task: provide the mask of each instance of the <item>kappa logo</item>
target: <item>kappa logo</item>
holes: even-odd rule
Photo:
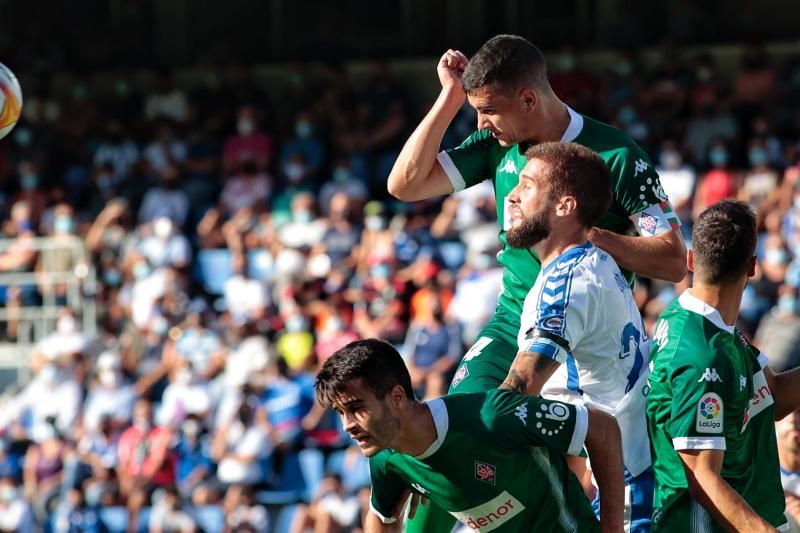
[[[426,489],[419,484],[418,483],[414,483],[410,486],[422,495],[424,495],[430,493],[430,491]]]
[[[490,464],[482,462],[476,460],[474,461],[475,467],[475,479],[492,485],[496,485],[496,467]]]
[[[641,173],[645,171],[649,168],[649,164],[644,160],[640,158],[634,163],[634,176],[638,176]]]
[[[653,340],[658,347],[658,351],[662,350],[668,343],[668,339],[669,325],[666,320],[660,320],[657,324],[656,328],[654,333]]]
[[[722,383],[722,380],[718,374],[715,368],[706,368],[702,376],[698,379],[698,383],[703,381],[710,382],[718,382]]]
[[[502,172],[510,173],[513,174],[517,174],[518,172],[514,161],[510,159],[508,159],[500,170]]]
[[[739,376],[739,381],[740,391],[745,389],[745,388],[747,384],[747,379],[742,375]]]
[[[527,405],[523,404],[517,407],[515,411],[515,416],[522,422],[524,426],[527,426],[527,420],[528,412]]]

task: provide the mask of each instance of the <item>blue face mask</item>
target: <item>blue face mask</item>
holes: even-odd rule
[[[313,132],[313,128],[310,122],[303,121],[296,123],[295,128],[295,132],[297,137],[303,139],[310,137]]]
[[[345,167],[338,167],[333,170],[332,174],[333,180],[338,182],[342,182],[346,181],[350,179],[350,171]]]
[[[64,234],[68,233],[72,233],[74,229],[74,224],[72,218],[68,216],[59,216],[55,218],[53,227],[55,232]]]
[[[39,180],[37,174],[28,173],[30,174],[25,174],[20,177],[20,185],[23,190],[30,190],[34,189],[38,186]]]
[[[121,274],[118,270],[114,269],[105,271],[103,275],[103,279],[106,285],[111,286],[118,286],[121,281]]]
[[[765,262],[778,265],[784,265],[787,261],[787,253],[784,249],[780,248],[774,248],[766,251],[764,256]]]
[[[765,149],[757,147],[751,149],[748,153],[748,157],[750,164],[754,167],[759,166],[765,164],[768,160],[768,155]]]
[[[727,165],[728,161],[728,154],[726,149],[718,147],[711,149],[709,155],[709,159],[711,163],[714,167],[723,167]]]
[[[625,124],[629,124],[635,121],[637,117],[636,112],[634,108],[630,106],[626,106],[619,110],[618,117],[619,121]]]
[[[778,302],[778,306],[779,310],[785,313],[792,314],[796,314],[798,306],[797,303],[797,299],[792,295],[788,294],[784,294],[779,298]]]

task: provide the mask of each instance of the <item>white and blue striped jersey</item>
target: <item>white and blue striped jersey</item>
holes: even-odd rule
[[[651,465],[645,410],[649,341],[631,291],[617,264],[610,255],[589,243],[571,248],[544,268],[525,299],[518,338],[519,351],[538,353],[562,363],[543,388],[542,397],[593,406],[615,416],[621,429],[624,463],[634,477]]]

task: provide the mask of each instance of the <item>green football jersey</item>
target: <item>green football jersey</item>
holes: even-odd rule
[[[657,323],[651,351],[650,390],[647,403],[647,419],[654,461],[655,483],[653,531],[682,532],[723,531],[706,510],[689,495],[686,475],[677,451],[707,449],[725,450],[721,476],[759,515],[776,527],[786,524],[783,490],[781,485],[775,429],[775,405],[763,371],[767,359],[732,327],[725,324],[717,311],[686,291],[666,309]]]
[[[448,396],[428,402],[437,431],[437,440],[421,455],[416,457],[386,449],[370,459],[372,483],[371,510],[385,522],[393,522],[392,509],[404,490],[409,488],[451,514],[473,531],[524,532],[534,531],[547,532],[598,531],[599,524],[577,479],[568,468],[564,453],[578,454],[582,448],[588,426],[588,415],[585,407],[521,395],[511,390],[494,390],[485,392]]]
[[[626,135],[616,128],[584,116],[569,109],[571,122],[560,141],[581,144],[597,152],[610,168],[612,177],[613,204],[597,225],[602,228],[621,234],[657,235],[678,228],[680,222],[670,206],[651,161],[645,152]],[[507,247],[505,234],[511,224],[507,196],[518,183],[518,175],[526,163],[525,152],[528,145],[501,146],[488,130],[478,130],[457,147],[440,153],[438,160],[457,192],[489,178],[493,182],[497,203],[497,216],[501,226],[499,237],[503,248],[497,259],[504,268],[503,289],[499,304],[508,306],[517,318],[517,323],[509,325],[510,338],[517,336],[522,305],[541,268],[540,260],[532,250]],[[632,283],[632,273],[623,269],[623,273]]]

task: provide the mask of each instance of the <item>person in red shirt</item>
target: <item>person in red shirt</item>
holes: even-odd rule
[[[258,129],[257,112],[252,106],[246,105],[239,109],[237,120],[237,133],[226,140],[223,153],[223,170],[226,177],[242,171],[242,164],[247,161],[255,161],[257,171],[264,171],[268,168],[274,153],[274,146],[272,138]]]
[[[171,451],[172,433],[168,428],[153,426],[152,403],[146,399],[139,399],[134,406],[133,425],[123,432],[120,438],[118,451],[119,457],[118,475],[122,494],[127,500],[129,519],[129,531],[136,531],[138,526],[138,514],[141,507],[147,505],[154,490],[160,487],[172,487],[175,482],[175,459]]]
[[[712,144],[709,154],[709,161],[713,167],[700,180],[695,193],[693,212],[693,220],[708,207],[723,199],[736,198],[738,187],[738,176],[730,167],[730,156],[724,141],[716,140]]]

